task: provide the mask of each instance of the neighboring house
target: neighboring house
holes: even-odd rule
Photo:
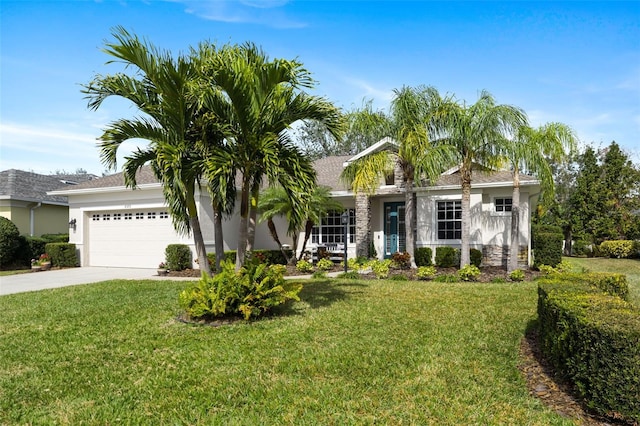
[[[69,200],[69,218],[77,223],[76,229],[70,229],[70,241],[79,248],[82,266],[142,267],[153,268],[164,259],[164,250],[168,244],[180,243],[189,245],[195,254],[192,236],[177,236],[167,211],[161,186],[149,167],[144,167],[137,175],[138,188],[134,190],[125,187],[122,173],[84,183],[72,188],[50,192],[49,195],[66,196]],[[355,156],[330,156],[314,162],[319,185],[331,188],[333,197],[343,205],[348,214],[347,249],[349,257],[368,254],[372,245],[379,258],[390,257],[395,251],[405,251],[404,195],[400,171],[383,181],[374,195],[360,194],[356,196],[338,179],[345,165],[361,156],[379,149],[395,149],[391,140],[385,139]],[[510,171],[490,172],[474,171],[471,198],[471,246],[483,251],[485,264],[506,266],[510,236],[512,183]],[[436,248],[440,246],[460,247],[461,191],[457,169],[447,170],[433,186],[416,185],[415,192],[417,211],[416,246]],[[521,263],[530,264],[530,226],[531,206],[535,206],[540,188],[538,180],[521,174]],[[342,251],[344,228],[340,211],[329,214],[313,231],[309,239],[308,248],[324,245]],[[195,196],[207,251],[214,250],[213,214],[208,193],[204,190]],[[224,221],[224,250],[237,249],[238,214]],[[277,249],[264,223],[257,227],[255,247],[259,249]],[[292,244],[285,236],[287,227],[283,220],[276,218],[276,227],[284,243]]]
[[[10,219],[18,228],[21,234],[35,236],[46,234],[65,233],[69,231],[68,201],[66,196],[56,195],[47,195],[49,191],[65,188],[86,181],[97,178],[97,176],[89,174],[65,175],[44,175],[13,169],[0,172],[0,215]]]

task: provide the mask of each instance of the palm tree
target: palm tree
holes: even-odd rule
[[[315,184],[315,173],[310,162],[291,141],[287,132],[291,124],[299,120],[315,120],[321,122],[336,138],[342,133],[340,112],[327,100],[307,94],[300,89],[313,88],[313,82],[308,71],[296,60],[277,59],[272,61],[255,45],[248,43],[241,46],[226,49],[211,60],[207,73],[224,95],[233,112],[233,137],[228,140],[232,148],[234,165],[240,176],[240,225],[236,267],[240,268],[244,263],[247,247],[252,248],[256,209],[265,176],[270,183],[278,182],[286,192],[295,208],[293,215],[300,215],[309,193]]]
[[[414,234],[416,210],[414,188],[415,181],[424,178],[435,180],[453,161],[453,150],[447,145],[437,145],[430,142],[428,124],[434,97],[437,93],[434,88],[421,86],[416,88],[406,87],[394,91],[394,98],[391,104],[391,117],[388,125],[398,144],[397,154],[385,150],[376,152],[360,158],[347,166],[342,173],[342,179],[349,183],[356,193],[363,190],[370,194],[374,193],[381,179],[393,172],[396,164],[400,167],[405,190],[405,222],[407,227],[406,238],[406,249],[411,257],[412,266],[415,267],[414,252],[415,245]]]
[[[198,107],[191,92],[191,84],[198,76],[198,71],[188,57],[182,56],[173,59],[169,53],[161,50],[131,34],[121,27],[114,29],[115,42],[106,44],[104,52],[136,71],[133,76],[123,73],[105,76],[97,75],[83,90],[89,100],[88,107],[96,111],[108,97],[119,97],[131,101],[143,115],[132,119],[119,119],[109,124],[100,139],[99,147],[102,162],[109,168],[116,168],[116,153],[124,141],[137,138],[149,141],[148,147],[139,149],[126,159],[123,170],[127,187],[136,188],[136,173],[144,164],[150,164],[157,178],[162,182],[164,195],[176,230],[181,233],[192,232],[200,268],[209,275],[210,271],[195,201],[195,193],[202,172],[199,161],[200,157],[194,147],[192,123],[198,112]]]
[[[553,199],[554,195],[554,188],[552,164],[565,161],[570,153],[575,149],[577,142],[572,130],[564,124],[555,122],[546,124],[537,129],[525,126],[519,128],[515,137],[511,143],[505,145],[504,154],[510,165],[513,177],[513,186],[511,220],[511,236],[508,268],[509,272],[518,268],[518,257],[520,242],[520,172],[526,170],[535,174],[540,178],[545,197]]]
[[[342,210],[343,206],[332,198],[329,188],[317,186],[311,193],[302,215],[293,215],[294,208],[290,199],[282,188],[274,185],[263,192],[258,205],[258,209],[261,213],[260,221],[266,221],[272,237],[289,263],[296,257],[289,258],[281,243],[273,218],[277,216],[286,218],[288,223],[287,234],[292,237],[294,254],[298,252],[298,242],[300,233],[304,228],[305,236],[300,253],[300,258],[303,256],[312,228],[321,221],[323,216],[332,210]]]
[[[502,159],[500,155],[501,150],[508,138],[516,133],[517,129],[527,124],[526,114],[519,108],[510,105],[496,104],[495,99],[487,91],[482,91],[476,103],[468,107],[458,102],[452,97],[441,97],[434,95],[435,108],[431,123],[431,128],[438,143],[448,144],[455,149],[460,166],[459,172],[462,191],[461,210],[461,268],[470,264],[470,197],[474,162],[490,169],[494,169],[501,165]]]

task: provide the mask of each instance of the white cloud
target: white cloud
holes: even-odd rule
[[[99,151],[96,138],[102,133],[98,129],[94,133],[91,125],[86,130],[75,131],[69,130],[77,127],[73,124],[66,123],[60,126],[42,125],[30,125],[2,122],[0,126],[0,132],[1,170],[13,168],[47,174],[59,170],[73,171],[80,167],[91,173],[100,174],[105,168],[100,162]],[[122,144],[118,150],[118,167],[122,165],[125,157],[131,153],[139,146],[145,146],[144,141],[130,140]]]
[[[302,28],[308,25],[301,21],[292,18],[285,13],[283,8],[289,1],[283,0],[171,0],[185,5],[185,12],[209,20],[230,23],[242,23],[257,24],[275,28]]]

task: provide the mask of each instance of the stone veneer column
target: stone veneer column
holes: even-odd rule
[[[371,207],[370,199],[368,195],[361,193],[356,196],[355,203],[356,225],[356,233],[355,237],[356,249],[356,255],[361,256],[368,257],[370,241],[371,241],[370,237]]]

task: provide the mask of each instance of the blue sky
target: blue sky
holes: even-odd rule
[[[482,88],[492,93],[498,102],[523,107],[534,126],[557,120],[573,127],[582,143],[603,146],[615,140],[640,163],[640,2],[567,2],[299,1],[274,0],[72,1],[0,1],[0,170],[15,168],[43,173],[83,168],[92,173],[103,173],[95,142],[106,122],[136,113],[127,103],[108,100],[97,113],[88,110],[80,90],[96,73],[105,74],[120,71],[119,65],[106,65],[108,58],[100,49],[118,24],[159,46],[177,53],[206,40],[219,43],[252,41],[261,46],[270,57],[299,58],[318,81],[314,94],[325,96],[346,110],[362,105],[363,99],[372,99],[377,108],[387,108],[395,87],[429,85],[473,104]],[[136,143],[122,146],[122,155],[131,151]]]

